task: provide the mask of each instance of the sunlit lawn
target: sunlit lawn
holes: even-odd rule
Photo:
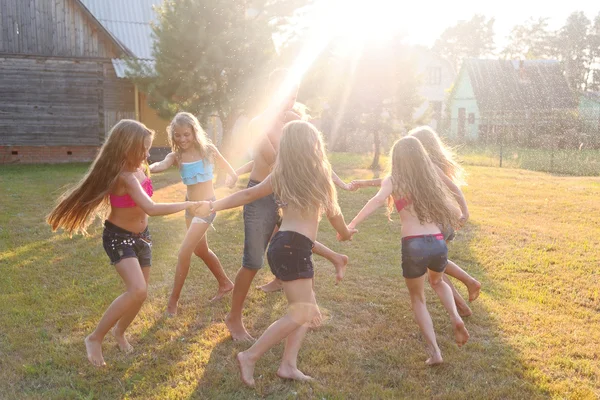
[[[449,255],[484,284],[482,296],[472,305],[474,315],[466,321],[472,340],[462,349],[456,348],[447,316],[430,288],[426,294],[446,364],[436,368],[425,367],[424,343],[414,322],[400,268],[399,221],[388,222],[383,211],[364,223],[352,244],[338,244],[325,219],[322,224],[319,240],[352,258],[344,284],[335,287],[333,269],[328,262],[315,256],[317,299],[328,319],[324,326],[308,335],[299,357],[299,368],[317,378],[314,383],[302,384],[281,381],[275,374],[283,347],[276,347],[261,359],[256,369],[257,390],[242,387],[233,355],[248,345],[232,342],[222,321],[229,308],[230,298],[213,305],[207,301],[216,289],[216,282],[201,262],[196,260],[183,292],[181,316],[167,320],[163,314],[173,277],[178,246],[185,232],[183,215],[151,218],[151,229],[155,243],[149,298],[129,331],[136,351],[130,357],[120,354],[112,337],[105,340],[106,369],[95,369],[87,363],[82,339],[92,330],[107,306],[124,289],[101,247],[99,223],[89,238],[52,234],[43,220],[62,186],[77,181],[86,169],[84,165],[0,167],[0,398],[49,398],[117,398],[155,399],[172,398],[357,398],[479,398],[483,399],[550,398],[594,399],[600,397],[600,200],[600,178],[559,177],[530,171],[468,166],[469,186],[464,189],[470,205],[472,219],[451,246]],[[232,279],[239,267],[244,241],[240,209],[220,214],[208,239]],[[245,321],[253,335],[260,335],[269,324],[285,312],[285,301],[281,293],[266,295],[253,288],[247,301]],[[154,176],[157,201],[182,200],[185,190],[174,171]],[[344,179],[371,177],[371,171],[350,168],[369,165],[369,157],[334,155],[334,167]],[[356,193],[340,193],[340,203],[349,220],[375,191],[371,189]],[[257,285],[272,278],[267,267],[257,277]],[[222,188],[219,197],[229,192]]]

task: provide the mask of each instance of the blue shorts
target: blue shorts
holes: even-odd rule
[[[448,251],[444,235],[439,234],[412,236],[402,238],[402,264],[403,276],[408,279],[412,279],[420,277],[426,273],[428,269],[440,273],[444,271],[448,261],[447,259]]]
[[[279,218],[278,211],[278,207],[273,194],[271,194],[245,205],[243,209],[244,229],[245,236],[244,243],[244,251],[242,263],[243,266],[250,269],[260,269],[264,263],[264,255]],[[247,187],[249,188],[258,185],[259,181],[250,180]]]
[[[128,231],[119,227],[108,221],[104,221],[105,226],[102,237],[103,241],[103,246],[110,260],[112,265],[116,264],[126,258],[137,258],[141,267],[150,267],[152,260],[152,242],[148,227],[142,232],[138,234]]]
[[[291,281],[299,279],[312,279],[314,276],[314,270],[312,258],[312,252],[313,242],[305,236],[299,233],[291,231],[279,231],[273,237],[268,248],[267,255],[270,268],[273,274],[279,279],[283,281]]]

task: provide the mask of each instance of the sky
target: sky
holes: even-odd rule
[[[589,19],[593,20],[600,11],[600,0],[543,1],[517,0],[457,0],[453,1],[425,0],[402,1],[398,0],[317,0],[316,12],[306,19],[319,26],[318,31],[329,34],[333,32],[347,36],[354,40],[368,32],[373,35],[385,36],[391,31],[404,31],[407,35],[406,40],[410,43],[424,45],[430,47],[446,28],[454,25],[460,20],[469,20],[475,13],[495,18],[494,28],[496,49],[501,50],[507,43],[507,38],[514,26],[525,22],[530,18],[548,17],[549,30],[558,30],[572,12],[583,11]]]
[[[494,30],[496,35],[495,40],[497,47],[503,47],[507,42],[507,37],[514,26],[525,22],[530,18],[548,17],[549,29],[554,30],[559,29],[564,23],[569,15],[575,11],[583,11],[589,19],[593,20],[600,11],[600,1],[591,0],[549,1],[530,1],[526,0],[516,1],[512,0],[488,1],[460,0],[456,1],[414,1],[399,18],[399,23],[408,33],[408,40],[412,43],[431,46],[445,29],[460,20],[468,20],[475,14],[482,14],[488,17],[495,17]]]

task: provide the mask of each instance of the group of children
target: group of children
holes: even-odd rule
[[[445,272],[466,284],[471,302],[476,299],[482,285],[448,259],[446,242],[469,217],[467,205],[459,186],[462,182],[462,170],[434,131],[427,127],[417,128],[394,144],[390,156],[391,168],[389,176],[381,180],[343,182],[331,169],[320,132],[292,111],[298,89],[297,85],[283,85],[286,73],[278,70],[270,78],[269,92],[274,99],[263,113],[251,121],[250,129],[259,134],[252,162],[235,171],[206,136],[194,115],[184,112],[177,114],[167,129],[172,151],[163,161],[148,166],[146,162],[154,133],[136,120],[123,120],[116,124],[83,179],[61,197],[47,219],[53,230],[62,228],[69,233],[84,232],[98,213],[106,216],[102,238],[105,251],[126,285],[126,291],[111,303],[95,329],[85,340],[88,359],[94,365],[103,366],[102,341],[110,330],[122,351],[133,351],[124,333],[139,311],[147,295],[152,240],[148,228],[148,216],[165,215],[185,211],[188,230],[179,251],[173,289],[167,305],[167,314],[176,315],[180,296],[194,253],[202,259],[219,282],[214,301],[233,290],[231,310],[224,321],[234,340],[254,340],[242,323],[243,305],[255,275],[264,263],[265,250],[274,281],[262,287],[265,291],[283,290],[289,304],[287,314],[272,324],[249,349],[237,354],[243,383],[254,386],[253,366],[265,352],[285,339],[285,350],[277,374],[284,379],[312,380],[297,368],[297,356],[303,339],[310,326],[319,325],[321,317],[313,289],[313,252],[327,258],[335,266],[337,281],[343,279],[348,259],[316,241],[320,216],[324,213],[335,230],[339,241],[350,240],[357,231],[356,227],[378,208],[386,204],[397,209],[402,225],[402,268],[415,318],[426,341],[429,366],[441,363],[442,357],[425,303],[424,286],[426,276],[450,316],[457,345],[462,346],[470,338],[461,317],[471,313],[464,300],[444,276]],[[242,265],[233,282],[227,277],[218,258],[208,247],[206,233],[220,210],[243,206],[245,237]],[[150,173],[163,171],[176,165],[188,190],[185,201],[174,203],[154,203]],[[380,190],[347,225],[338,204],[335,185],[347,190],[380,185]],[[248,187],[222,199],[216,200],[213,185],[214,165],[227,171],[229,186],[234,187],[239,174],[250,172]]]

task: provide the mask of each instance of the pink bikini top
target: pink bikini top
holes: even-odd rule
[[[411,202],[407,197],[403,197],[394,201],[395,204],[398,212],[399,212],[407,206],[411,204]]]
[[[120,196],[110,194],[110,203],[112,207],[119,208],[127,208],[136,207],[136,204],[129,194],[127,194]],[[153,188],[151,179],[147,177],[141,184],[141,185],[144,190],[148,195],[148,196],[152,197],[153,193]]]

